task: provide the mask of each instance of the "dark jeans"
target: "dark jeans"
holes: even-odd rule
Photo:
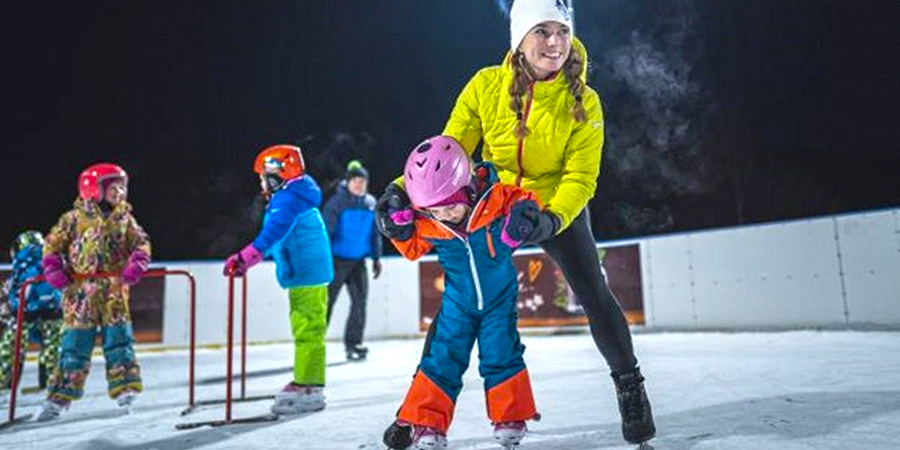
[[[356,261],[350,260],[343,260],[334,258],[334,277],[328,288],[329,297],[327,315],[329,324],[334,304],[343,285],[346,284],[351,301],[350,315],[346,324],[344,339],[345,347],[349,348],[362,343],[366,319],[366,307],[368,291],[368,274],[365,259]]]
[[[632,372],[638,364],[634,354],[630,331],[622,311],[607,284],[605,275],[602,271],[594,239],[591,231],[588,210],[584,209],[565,231],[541,243],[541,247],[545,250],[561,269],[569,285],[585,311],[589,321],[591,333],[596,345],[612,371],[618,373]]]

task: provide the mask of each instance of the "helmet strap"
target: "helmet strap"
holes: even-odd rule
[[[264,175],[264,180],[266,188],[265,192],[270,194],[275,192],[283,188],[286,184],[285,180],[277,174],[268,173]]]

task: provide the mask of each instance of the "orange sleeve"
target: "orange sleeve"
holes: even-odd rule
[[[504,215],[508,214],[513,204],[523,200],[534,200],[542,210],[543,206],[534,192],[526,190],[514,185],[508,185],[504,184],[499,187],[502,191],[502,197],[503,201],[502,210]]]
[[[422,221],[416,219],[415,224],[416,229],[412,237],[407,240],[403,241],[392,239],[391,241],[400,253],[407,259],[413,261],[428,253],[433,247],[430,241],[424,238],[421,233]]]

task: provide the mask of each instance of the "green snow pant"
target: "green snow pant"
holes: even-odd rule
[[[294,377],[294,383],[301,385],[308,385],[325,386],[326,361],[325,339],[327,328],[327,313],[328,293],[327,284],[316,286],[309,286],[295,287],[289,289],[291,326],[295,344]]]

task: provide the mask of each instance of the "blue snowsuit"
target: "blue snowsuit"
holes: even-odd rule
[[[406,258],[414,260],[434,249],[445,274],[441,307],[429,332],[419,369],[398,416],[402,421],[434,428],[446,433],[452,420],[456,400],[462,388],[462,377],[468,366],[472,347],[477,339],[479,352],[479,371],[484,380],[488,415],[492,422],[512,422],[532,419],[536,413],[531,387],[523,357],[524,347],[518,335],[516,304],[518,293],[517,272],[512,261],[513,250],[502,242],[501,233],[511,206],[521,200],[535,200],[534,194],[515,186],[500,184],[491,163],[481,163],[476,170],[475,190],[478,200],[472,207],[464,229],[454,229],[418,211],[414,220],[415,232],[408,241],[391,241]]]

